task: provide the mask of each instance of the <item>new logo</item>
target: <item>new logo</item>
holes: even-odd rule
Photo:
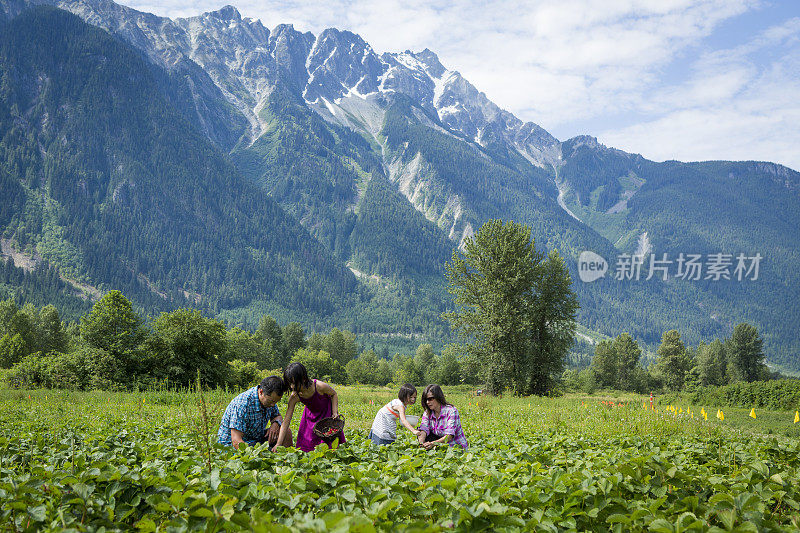
[[[578,260],[578,273],[581,280],[582,281],[587,283],[592,282],[604,276],[608,269],[608,264],[604,258],[597,254],[591,251],[582,251]]]

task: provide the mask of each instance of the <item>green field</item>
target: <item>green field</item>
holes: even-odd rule
[[[445,388],[448,399],[459,408],[470,447],[469,451],[441,448],[427,452],[413,445],[407,432],[394,445],[375,450],[365,438],[375,412],[395,391],[386,388],[338,387],[348,445],[307,454],[289,449],[273,454],[261,446],[234,451],[214,445],[220,415],[235,392],[178,393],[163,391],[132,393],[0,390],[0,529],[4,531],[73,530],[183,531],[187,530],[322,531],[540,530],[545,531],[796,531],[800,524],[800,441],[792,413],[757,413],[756,421],[748,417],[749,410],[723,408],[725,422],[715,419],[716,408],[708,409],[708,422],[698,418],[701,406],[691,406],[695,419],[660,406],[657,413],[643,408],[643,397],[602,395],[555,398],[473,397],[467,389]]]

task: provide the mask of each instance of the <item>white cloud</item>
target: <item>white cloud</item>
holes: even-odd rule
[[[773,27],[740,46],[727,50],[714,51],[698,58],[694,64],[692,76],[684,83],[658,90],[641,107],[653,113],[655,118],[623,128],[601,132],[598,136],[604,143],[640,153],[646,157],[658,160],[670,159],[691,160],[724,159],[738,160],[747,159],[774,161],[800,170],[800,154],[797,149],[800,132],[800,51],[795,45],[800,35],[800,19],[793,19]]]
[[[300,30],[318,32],[327,27],[345,28],[359,34],[378,51],[434,49],[446,67],[457,70],[500,106],[563,135],[597,134],[613,146],[660,158],[705,159],[726,157],[775,159],[800,169],[800,156],[790,156],[783,140],[798,133],[784,116],[792,115],[795,101],[800,100],[795,71],[787,70],[784,59],[770,59],[772,66],[762,64],[753,56],[774,48],[798,48],[798,20],[781,23],[740,45],[723,50],[710,49],[706,40],[733,18],[770,7],[766,0],[497,0],[493,2],[429,0],[335,0],[324,2],[294,2],[283,0],[201,1],[188,10],[185,3],[123,0],[127,5],[166,16],[188,16],[222,7],[232,1],[243,15],[259,19],[269,28],[288,21]],[[676,84],[670,71],[687,61],[691,63],[681,70],[688,79]],[[692,131],[700,131],[704,140],[690,141]],[[767,92],[780,99],[773,103],[764,102]],[[670,143],[666,132],[682,134]],[[749,137],[744,124],[760,137]]]

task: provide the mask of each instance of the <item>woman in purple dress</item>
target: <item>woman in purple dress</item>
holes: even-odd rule
[[[285,416],[281,428],[277,442],[283,442],[282,438],[285,432],[288,432],[295,408],[298,401],[305,406],[298,430],[297,447],[306,452],[310,451],[325,441],[313,433],[313,426],[320,420],[327,417],[338,417],[338,395],[331,385],[315,379],[310,381],[305,367],[300,363],[296,362],[288,365],[284,372],[284,382],[287,388],[291,391]],[[345,442],[344,432],[342,430],[337,437],[340,444]]]

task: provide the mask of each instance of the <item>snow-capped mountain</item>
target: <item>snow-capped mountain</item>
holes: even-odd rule
[[[298,32],[291,24],[282,24],[269,31],[260,21],[242,17],[235,7],[229,6],[194,17],[169,19],[138,11],[107,0],[31,0],[71,11],[90,23],[99,26],[133,44],[162,66],[173,70],[187,58],[201,67],[225,97],[248,121],[250,127],[246,134],[250,143],[263,133],[265,124],[258,114],[278,80],[290,81],[310,106],[326,118],[360,129],[364,124],[346,117],[350,110],[363,108],[364,101],[382,107],[382,98],[392,93],[405,94],[422,107],[433,112],[447,129],[474,143],[484,146],[492,142],[506,143],[537,165],[551,167],[557,164],[560,156],[559,142],[537,124],[522,121],[493,103],[457,72],[446,69],[432,51],[377,54],[361,37],[348,31],[327,28],[318,35]],[[194,94],[200,107],[204,99],[202,94]]]
[[[575,274],[576,260],[582,250],[592,250],[612,262],[616,253],[659,255],[702,252],[751,253],[772,244],[770,258],[755,285],[691,283],[680,280],[623,285],[608,277],[591,284],[574,284],[582,305],[580,321],[589,327],[613,335],[625,330],[652,345],[667,328],[680,327],[692,342],[711,335],[722,336],[738,321],[747,320],[769,331],[764,340],[779,360],[797,365],[792,355],[800,345],[790,325],[800,319],[789,292],[800,283],[796,266],[799,173],[776,164],[761,162],[658,163],[605,146],[589,135],[560,142],[537,124],[522,121],[493,103],[462,75],[442,64],[432,50],[379,53],[355,33],[331,28],[314,35],[284,23],[268,30],[260,21],[244,18],[231,6],[193,17],[170,20],[103,0],[0,0],[0,16],[11,21],[34,3],[62,8],[111,34],[146,58],[160,96],[188,125],[187,132],[210,140],[209,146],[250,185],[256,184],[315,239],[346,274],[348,267],[360,280],[405,287],[408,311],[416,306],[423,287],[437,287],[420,308],[436,316],[443,308],[442,268],[452,251],[489,219],[513,220],[529,225],[538,247],[559,251]],[[48,135],[52,117],[39,124],[30,120],[38,108],[9,105],[10,125],[25,124],[25,135]],[[88,165],[120,169],[115,157],[93,150],[81,152]],[[21,73],[37,82],[25,88],[35,102],[46,85],[37,74]],[[270,295],[244,293],[242,305],[269,301]],[[126,183],[137,182],[137,163],[131,162]],[[27,169],[22,170],[18,199],[28,186]],[[207,264],[200,258],[192,266],[202,278]],[[399,325],[375,323],[374,327],[392,333]],[[192,164],[207,156],[180,152]],[[238,264],[246,265],[256,258],[241,257]],[[271,255],[256,257],[269,264]]]

